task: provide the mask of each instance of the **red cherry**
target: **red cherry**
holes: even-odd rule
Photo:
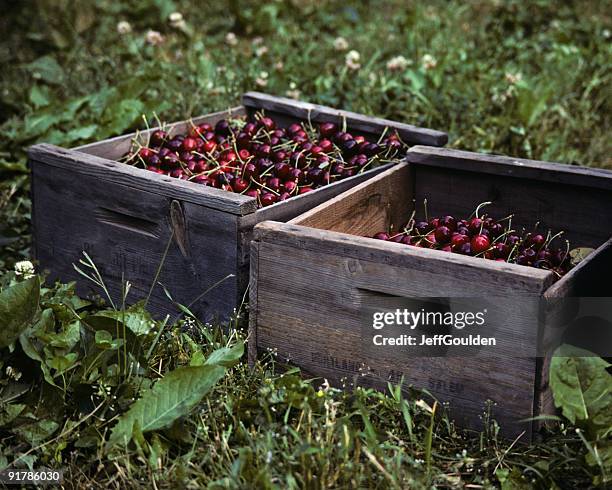
[[[153,156],[155,154],[154,153],[150,148],[144,147],[139,150],[138,155],[146,162],[148,162],[149,158]]]
[[[383,232],[379,232],[373,236],[374,239],[383,240],[389,240],[389,236],[387,233]]]
[[[454,248],[458,248],[462,245],[470,242],[470,240],[468,236],[458,233],[456,233],[452,235],[451,240],[451,244]]]
[[[206,153],[212,153],[216,148],[216,143],[213,141],[206,141],[202,148]]]
[[[261,195],[261,202],[262,206],[268,206],[277,202],[278,201],[278,197],[274,194],[270,193],[266,193]]]
[[[322,136],[327,137],[334,135],[337,131],[337,126],[334,124],[330,122],[325,122],[327,123],[321,123],[319,127],[319,131]]]
[[[446,226],[438,226],[435,230],[434,235],[437,242],[441,243],[445,243],[449,241],[451,237],[451,230]]]
[[[302,194],[304,194],[313,190],[311,187],[305,186],[300,188],[298,193],[301,195]]]
[[[478,254],[486,251],[490,246],[490,241],[488,237],[484,235],[480,234],[473,237],[470,243],[473,254]]]
[[[318,147],[320,147],[323,152],[328,152],[333,149],[333,143],[328,139],[323,139],[318,142]]]
[[[247,160],[250,156],[250,152],[246,149],[241,149],[239,152],[239,156],[241,160]]]
[[[190,137],[186,137],[182,142],[181,146],[184,151],[190,152],[195,150],[197,146],[197,142],[194,138]]]
[[[287,193],[288,192],[290,194],[294,192],[297,187],[297,184],[293,181],[286,181],[285,183],[284,181],[283,187]]]
[[[249,182],[244,179],[240,177],[239,177],[234,180],[233,185],[234,190],[238,193],[243,193],[249,186]]]

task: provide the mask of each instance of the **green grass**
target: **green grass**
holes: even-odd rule
[[[142,114],[172,121],[234,106],[246,90],[260,90],[448,131],[452,147],[612,169],[610,134],[611,39],[612,23],[605,1],[555,1],[391,2],[271,1],[254,7],[255,2],[232,0],[226,2],[154,0],[104,1],[33,0],[8,2],[1,19],[0,63],[0,274],[29,255],[29,202],[25,147],[41,141],[67,146],[98,140],[142,127]],[[382,488],[459,487],[465,484],[511,488],[533,485],[543,488],[581,488],[602,476],[602,467],[589,465],[586,446],[570,424],[556,423],[540,442],[529,446],[498,439],[496,424],[483,413],[482,433],[461,432],[444,416],[444,407],[437,406],[435,418],[419,398],[430,400],[420,391],[405,399],[392,387],[387,395],[365,390],[347,393],[321,387],[323,380],[304,381],[295,373],[280,375],[274,360],[265,360],[252,371],[242,364],[232,370],[191,416],[137,448],[108,456],[98,447],[77,446],[80,429],[52,435],[17,434],[0,427],[0,463],[49,442],[31,453],[36,464],[66,468],[72,486],[167,488],[206,486],[213,488],[372,487]],[[149,364],[161,374],[188,361],[191,348],[181,325],[167,326]],[[85,417],[69,391],[50,418],[67,427]],[[229,341],[216,333],[209,333],[204,352]],[[358,70],[347,67],[346,56],[351,49],[360,53]],[[145,40],[150,29],[161,32],[164,41],[154,47]],[[30,396],[42,393],[40,374],[31,378]],[[186,24],[172,27],[169,14],[181,11]],[[7,390],[6,367],[16,352],[4,359],[0,384]],[[388,67],[389,60],[400,55],[406,60],[398,71]],[[131,33],[120,34],[116,29],[120,21],[130,22]],[[347,50],[336,50],[334,40],[346,38]],[[40,405],[32,401],[33,415],[43,417]],[[237,44],[227,43],[228,32],[236,33]],[[106,427],[100,420],[91,426]]]

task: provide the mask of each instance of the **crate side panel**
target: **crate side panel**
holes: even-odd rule
[[[77,280],[82,294],[100,293],[72,268],[85,251],[91,256],[116,299],[120,296],[122,279],[128,280],[133,284],[128,302],[134,302],[147,296],[167,245],[172,238],[159,278],[176,300],[186,305],[192,302],[198,294],[228,273],[235,273],[235,257],[236,221],[234,216],[188,203],[182,203],[156,194],[134,189],[86,175],[80,175],[76,180],[74,174],[63,169],[35,163],[33,177],[36,187],[33,204],[36,211],[35,231],[37,246],[37,257],[43,267],[50,270],[52,279]],[[218,294],[217,301],[208,296],[194,306],[194,312],[203,314],[210,302],[219,301],[220,309],[231,310],[234,305],[228,297],[235,297],[236,283],[231,280],[211,294]],[[177,312],[159,285],[154,288],[150,303],[151,310],[158,315]],[[173,201],[177,210],[172,213]]]
[[[475,358],[466,363],[466,358],[407,358],[402,362],[389,362],[381,358],[371,358],[363,351],[360,324],[363,315],[360,310],[364,289],[406,296],[438,296],[448,294],[465,295],[465,284],[456,280],[451,290],[450,280],[445,285],[443,276],[408,270],[390,265],[355,260],[341,256],[309,250],[298,250],[266,242],[259,242],[257,289],[257,350],[276,349],[280,360],[289,360],[315,376],[325,376],[339,384],[352,377],[384,390],[388,380],[397,382],[403,374],[407,382],[429,389],[442,400],[450,401],[455,415],[465,423],[474,427],[480,427],[480,417],[487,399],[505,403],[495,408],[496,417],[510,433],[530,429],[524,424],[518,424],[517,419],[532,416],[535,364],[535,359],[517,359],[510,354],[496,359]]]
[[[408,163],[401,163],[344,193],[314,208],[291,220],[293,224],[361,236],[370,236],[380,231],[399,231],[406,222],[413,206],[412,201],[413,186],[411,174],[412,170]],[[400,194],[403,198],[398,201]]]

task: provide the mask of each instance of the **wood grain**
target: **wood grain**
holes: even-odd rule
[[[109,160],[73,150],[68,150],[49,144],[32,145],[28,150],[28,155],[32,165],[42,164],[58,168],[63,168],[73,173],[75,179],[87,174],[101,181],[116,183],[131,189],[154,193],[237,215],[244,215],[254,212],[258,207],[255,199],[238,194],[232,193],[159,174],[125,164]],[[113,195],[108,195],[111,200]]]
[[[446,169],[455,169],[490,174],[500,176],[515,177],[559,184],[568,184],[574,186],[582,186],[607,190],[612,190],[612,171],[610,170],[531,160],[498,155],[493,155],[443,148],[436,148],[428,146],[414,146],[408,151],[407,160],[413,163],[442,167]]]

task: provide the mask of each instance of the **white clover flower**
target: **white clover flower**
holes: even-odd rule
[[[146,32],[145,38],[146,42],[151,45],[156,46],[161,44],[164,42],[164,38],[160,32],[154,30],[150,30]]]
[[[290,99],[298,100],[301,96],[301,91],[296,89],[290,89],[285,92],[287,97],[292,98]]]
[[[408,67],[410,63],[405,57],[400,55],[392,58],[387,62],[386,66],[389,71],[403,71]]]
[[[435,68],[437,65],[437,61],[433,56],[429,54],[425,54],[422,58],[422,65],[425,70],[429,70]]]
[[[253,38],[252,43],[253,46],[257,46],[262,44],[264,40],[264,38],[260,36],[256,36],[258,37]]]
[[[255,82],[257,86],[263,87],[267,86],[269,74],[265,71],[262,71],[256,79]]]
[[[278,61],[274,64],[274,68],[278,71],[282,71],[284,69],[284,65],[283,61]]]
[[[14,268],[16,275],[21,276],[25,279],[27,279],[34,276],[35,272],[34,266],[31,261],[20,261],[15,264]]]
[[[268,52],[268,47],[266,46],[262,46],[256,49],[255,53],[257,57],[261,57],[262,56]]]
[[[169,15],[169,19],[170,25],[174,28],[178,29],[182,29],[185,28],[186,24],[182,14],[179,12],[174,12]]]
[[[232,32],[228,32],[225,37],[225,40],[228,45],[233,46],[237,45],[238,44],[238,40],[236,35]]]
[[[333,42],[333,46],[336,51],[344,51],[348,49],[349,45],[347,41],[344,37],[337,37]]]
[[[515,73],[515,74],[507,72],[505,75],[506,80],[509,84],[514,85],[521,81],[522,79],[522,74],[519,72]]]
[[[351,70],[358,70],[361,66],[360,62],[359,64],[360,58],[360,54],[356,50],[352,50],[347,53],[347,54],[345,58],[345,66]]]
[[[121,21],[117,23],[116,29],[119,35],[124,35],[128,34],[132,32],[132,27],[130,23],[126,21]]]

